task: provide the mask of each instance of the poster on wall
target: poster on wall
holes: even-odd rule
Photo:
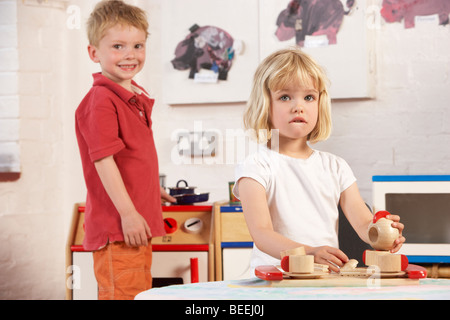
[[[383,0],[382,4],[381,15],[387,23],[392,23],[404,21],[405,29],[414,28],[417,22],[422,23],[434,23],[444,26],[449,25],[450,1],[446,0],[415,1],[412,0]]]
[[[370,67],[370,57],[372,53],[370,31],[366,10],[368,6],[368,1],[356,0],[260,0],[260,54],[262,58],[279,49],[291,46],[298,46],[313,57],[324,67],[330,80],[330,94],[332,98],[367,98],[373,96],[373,71]]]
[[[184,104],[219,103],[240,102],[247,101],[250,91],[253,75],[259,61],[258,16],[258,0],[188,0],[162,1],[162,30],[163,84],[164,101],[169,105]]]

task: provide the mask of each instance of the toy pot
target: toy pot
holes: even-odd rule
[[[188,186],[188,183],[184,180],[179,180],[177,183],[176,187],[170,188],[169,189],[170,195],[173,196],[177,195],[194,194],[196,187],[192,187]],[[184,187],[179,185],[183,183],[186,185]]]
[[[394,222],[384,217],[390,214],[386,211],[382,211],[375,214],[373,221],[368,228],[369,244],[376,250],[391,250],[394,246],[394,242],[399,236],[399,230],[390,226]]]

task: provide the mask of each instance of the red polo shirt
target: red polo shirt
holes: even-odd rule
[[[76,111],[76,132],[87,189],[87,193],[85,217],[85,236],[83,244],[85,250],[96,250],[110,242],[124,241],[120,216],[104,188],[94,165],[95,161],[113,155],[129,194],[137,210],[146,220],[154,237],[165,235],[162,215],[159,176],[158,160],[151,127],[151,114],[154,101],[148,97],[145,91],[134,82],[132,83],[138,93],[132,93],[99,73],[93,75],[94,79],[93,86],[81,103]]]

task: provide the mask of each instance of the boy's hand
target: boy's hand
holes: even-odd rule
[[[323,246],[319,247],[310,247],[310,251],[306,253],[314,255],[314,259],[315,263],[328,265],[330,270],[338,273],[340,269],[339,268],[349,261],[348,257],[339,249],[327,246]]]
[[[175,203],[177,200],[172,196],[167,193],[163,187],[161,187],[161,198],[165,201],[167,201],[171,203]]]
[[[148,238],[152,237],[151,231],[146,221],[138,212],[135,212],[130,214],[122,216],[121,218],[123,234],[124,234],[124,240],[127,245],[131,247],[148,246]]]
[[[397,228],[399,231],[399,236],[394,242],[394,247],[389,251],[392,253],[398,252],[406,240],[404,236],[403,238],[402,232],[404,228],[403,224],[399,222],[400,220],[400,216],[391,214],[391,215],[386,216],[386,218],[393,221],[394,222],[390,225],[394,228]]]

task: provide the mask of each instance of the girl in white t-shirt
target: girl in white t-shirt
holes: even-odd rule
[[[315,262],[329,265],[331,271],[338,272],[338,268],[348,261],[348,257],[338,247],[338,205],[340,205],[350,223],[363,241],[368,242],[367,227],[373,218],[372,214],[361,197],[352,171],[344,160],[332,154],[312,149],[309,144],[328,139],[331,129],[330,100],[327,90],[327,79],[321,67],[310,57],[298,49],[294,48],[275,52],[264,60],[257,69],[253,83],[253,87],[244,118],[245,127],[255,133],[259,144],[258,151],[250,156],[236,168],[236,181],[234,193],[241,201],[248,228],[255,244],[252,255],[251,266],[279,264],[280,251],[303,246],[309,255],[314,255]],[[388,218],[394,221],[392,226],[399,229],[400,234],[391,252],[397,252],[405,240],[401,233],[404,227],[399,221],[400,216],[392,215]]]

